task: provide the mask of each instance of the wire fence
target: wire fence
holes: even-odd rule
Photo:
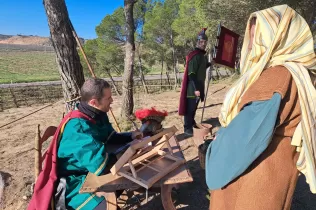
[[[27,83],[16,86],[10,84],[2,85],[0,87],[0,111],[11,108],[16,108],[55,102],[63,97],[61,84],[58,82],[42,82],[40,83]],[[146,84],[149,94],[155,93],[157,92],[170,90],[174,88],[174,80],[167,81],[167,79],[159,80],[156,79],[152,80],[146,80]],[[134,81],[133,89],[134,93],[145,93],[145,89],[140,80]],[[115,85],[119,93],[122,94],[122,81],[114,81]],[[112,86],[113,91],[113,95],[116,95],[116,91],[114,89],[114,84],[110,82]]]

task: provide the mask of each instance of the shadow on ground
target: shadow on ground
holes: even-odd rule
[[[297,185],[293,197],[291,210],[316,210],[316,194],[312,194],[307,183],[306,182],[305,177],[304,175],[300,175],[298,179]]]

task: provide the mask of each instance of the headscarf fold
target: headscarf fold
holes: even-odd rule
[[[219,118],[222,126],[225,127],[231,122],[238,113],[238,105],[243,95],[252,84],[257,80],[264,69],[279,65],[286,67],[290,72],[295,82],[298,89],[299,100],[301,108],[301,120],[294,133],[291,144],[297,147],[297,151],[301,151],[297,164],[297,169],[306,176],[307,183],[309,183],[311,192],[316,194],[316,169],[315,167],[316,157],[316,90],[312,83],[309,72],[315,74],[316,66],[316,59],[312,34],[308,25],[302,17],[287,5],[281,5],[260,11],[255,12],[251,14],[247,24],[241,55],[241,62],[240,64],[242,76],[232,87],[228,92],[225,97]],[[256,23],[252,49],[249,52],[248,47],[250,37],[250,20],[256,16]]]

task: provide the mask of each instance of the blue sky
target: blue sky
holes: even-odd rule
[[[35,35],[48,37],[50,34],[45,11],[42,0],[2,0],[0,7],[0,34],[11,35],[21,34],[26,35]],[[107,14],[111,14],[115,9],[124,4],[124,0],[66,0],[66,4],[69,14],[71,20],[79,36],[87,39],[96,38],[95,28]]]

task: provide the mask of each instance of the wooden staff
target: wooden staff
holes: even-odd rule
[[[79,39],[71,22],[70,20],[69,22],[73,35],[74,36],[81,51],[86,62],[91,73],[94,79],[95,77],[96,79],[96,75],[95,75],[93,70],[89,62],[83,49]],[[113,113],[111,109],[110,108],[110,113],[112,117],[113,118],[118,131],[121,132],[121,130]]]
[[[213,64],[211,64],[211,67],[210,65],[208,75],[207,88],[205,94],[203,108],[202,110],[201,123],[203,123],[204,110],[205,108],[206,102],[208,91],[209,86],[210,82],[212,79],[212,72]],[[213,61],[211,59],[211,54],[209,54],[209,62]]]
[[[96,79],[96,76],[89,62],[83,49],[77,34],[75,31],[75,30],[71,22],[72,21],[69,21],[70,25],[73,35],[76,40],[77,43],[81,51],[86,62],[91,73],[94,79],[95,77]]]
[[[121,130],[114,115],[111,108],[110,107],[110,112],[112,117],[114,120],[116,126],[119,132],[121,132]]]

